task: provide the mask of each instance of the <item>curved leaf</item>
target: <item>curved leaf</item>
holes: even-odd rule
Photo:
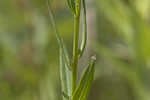
[[[86,46],[87,36],[87,24],[86,19],[87,21],[86,14],[86,7],[85,0],[82,0],[83,14],[83,27],[82,40],[80,49],[79,53],[79,57],[82,57],[84,51]]]

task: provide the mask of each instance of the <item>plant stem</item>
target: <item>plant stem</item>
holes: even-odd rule
[[[75,23],[74,28],[74,34],[73,47],[73,71],[72,74],[73,72],[72,78],[73,76],[72,80],[73,78],[72,87],[73,88],[72,91],[74,91],[76,87],[77,73],[78,59],[78,46],[79,32],[79,18],[75,16],[74,19],[75,20],[74,25]]]
[[[74,92],[76,88],[77,78],[78,63],[78,48],[79,34],[80,20],[80,0],[77,0],[76,3],[76,14],[74,14],[74,30],[73,45],[73,63],[72,68],[73,66],[72,70],[73,68],[72,72],[73,70],[72,75],[72,95],[73,93]]]

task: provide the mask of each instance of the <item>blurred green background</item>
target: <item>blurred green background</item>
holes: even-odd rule
[[[80,67],[79,72],[81,72],[87,61],[88,56],[95,53],[97,56],[95,79],[88,100],[150,100],[150,0],[86,0],[87,4],[88,39],[88,44],[87,51],[80,63]],[[61,100],[59,73],[59,63],[58,44],[51,26],[48,14],[48,9],[46,4],[47,0],[0,0],[0,100]],[[65,0],[51,0],[51,5],[54,12],[58,29],[60,34],[63,37],[71,56],[72,47],[73,25],[73,17],[68,8]]]

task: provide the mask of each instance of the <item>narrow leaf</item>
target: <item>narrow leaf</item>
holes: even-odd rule
[[[72,71],[68,69],[66,62],[65,64],[63,53],[61,48],[60,50],[60,74],[61,84],[62,92],[63,100],[69,100],[69,97],[71,97],[72,89],[72,79],[71,74],[72,76]]]
[[[86,7],[85,0],[82,0],[83,14],[83,27],[82,40],[79,54],[79,57],[82,57],[84,51],[86,46],[87,36],[87,24],[86,19],[87,21],[86,14]]]
[[[93,56],[90,61],[89,65],[88,66],[85,70],[82,76],[79,84],[77,88],[74,93],[73,98],[72,96],[72,100],[86,100],[87,97],[91,86],[93,81],[94,73],[94,67],[96,59],[94,56]]]
[[[53,14],[50,8],[50,4],[49,0],[48,1],[48,8],[49,12],[50,20],[52,24],[52,26],[56,35],[56,36],[60,49],[62,49],[62,54],[64,55],[64,59],[68,67],[71,68],[71,66],[68,53],[65,45],[62,39],[58,33],[56,25]]]
[[[72,76],[72,71],[70,70],[71,66],[68,53],[65,45],[62,39],[59,35],[57,29],[54,19],[53,14],[50,8],[49,1],[49,0],[48,1],[48,7],[50,19],[54,30],[56,35],[57,40],[59,45],[60,51],[60,76],[62,92],[63,100],[69,100],[70,96],[71,98],[72,88],[72,79],[71,74]]]

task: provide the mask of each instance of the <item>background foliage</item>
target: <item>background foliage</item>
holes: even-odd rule
[[[150,17],[150,1],[148,0],[89,0],[87,4],[88,9],[91,8],[95,13],[96,17],[94,17],[96,21],[94,24],[95,28],[96,38],[88,38],[89,44],[89,48],[96,53],[98,60],[96,64],[96,74],[92,89],[89,95],[89,100],[149,100],[150,98],[150,61],[150,23],[149,25]],[[61,98],[58,61],[58,47],[54,32],[52,31],[48,14],[48,10],[46,4],[47,0],[0,0],[0,99],[3,100],[59,100]],[[62,0],[52,0],[52,7],[55,13],[56,20],[59,31],[71,53],[72,47],[73,18],[66,5],[66,1]],[[91,36],[95,34],[91,33],[87,33]],[[88,26],[89,30],[91,25]],[[83,62],[81,65],[85,65]]]

